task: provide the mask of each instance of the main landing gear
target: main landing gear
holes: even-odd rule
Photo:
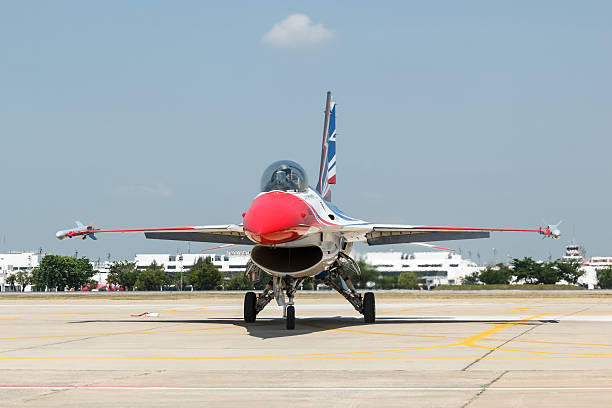
[[[332,266],[326,274],[322,277],[325,284],[335,290],[348,300],[358,312],[364,316],[364,322],[367,324],[374,324],[376,319],[375,302],[375,297],[373,292],[367,292],[362,295],[357,292],[347,273],[347,267],[356,272],[358,276],[362,275],[358,264],[349,256],[343,252],[339,252],[337,261]],[[336,282],[339,281],[340,285]]]

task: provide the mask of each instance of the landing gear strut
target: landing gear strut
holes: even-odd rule
[[[289,277],[274,277],[273,282],[275,298],[279,306],[283,306],[283,316],[286,320],[286,327],[289,331],[295,329],[295,316],[294,297],[297,286],[301,283],[302,279],[297,279]],[[287,294],[288,302],[285,301],[285,293]],[[283,288],[285,292],[283,294]]]
[[[344,263],[337,262],[329,271],[329,274],[323,278],[324,283],[335,290],[348,300],[358,312],[364,316],[364,322],[368,324],[375,324],[375,297],[373,292],[366,292],[363,296],[356,291],[354,286],[347,274],[345,268],[346,262],[360,275],[361,273],[358,265],[354,260],[344,253],[340,253],[339,259],[343,259]],[[338,285],[332,278],[339,278],[341,285]]]

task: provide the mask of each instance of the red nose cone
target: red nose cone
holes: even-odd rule
[[[246,234],[252,241],[263,244],[278,244],[293,241],[300,238],[308,230],[307,219],[303,214],[309,214],[309,209],[306,203],[301,199],[289,193],[277,191],[273,191],[261,195],[254,200],[251,205],[244,218],[244,228]]]

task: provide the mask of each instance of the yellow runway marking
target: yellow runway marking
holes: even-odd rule
[[[9,320],[30,319],[34,319],[42,317],[65,317],[84,316],[89,314],[87,313],[49,313],[45,314],[42,314],[25,316],[5,317],[0,317],[0,320]]]
[[[336,328],[318,324],[315,324],[308,322],[301,323],[316,328],[351,333],[366,334],[392,336],[405,337],[430,338],[441,338],[463,340],[467,339],[469,337],[455,336],[433,335],[400,333],[391,333],[365,330],[341,328]],[[541,344],[545,344],[568,345],[612,347],[612,344],[598,343],[563,342],[530,340],[512,340],[515,342]],[[480,341],[506,341],[511,340],[506,338],[489,338],[480,339]]]
[[[10,337],[0,338],[0,340],[15,340],[36,339],[59,338],[79,337],[102,336],[128,335],[137,334],[151,334],[170,333],[193,332],[212,330],[218,330],[225,329],[238,328],[241,326],[223,326],[221,327],[217,327],[193,329],[162,330],[140,331],[114,332],[83,333],[79,334],[61,335],[30,336],[18,337]]]
[[[510,349],[483,346],[476,343],[480,341],[495,341],[488,337],[509,327],[542,317],[549,314],[540,314],[494,326],[487,330],[465,338],[458,338],[462,341],[446,344],[418,347],[410,347],[382,350],[374,350],[321,353],[273,355],[235,356],[213,356],[165,357],[143,356],[139,357],[131,356],[53,356],[31,357],[0,357],[0,360],[60,360],[64,359],[119,360],[254,360],[287,359],[354,359],[358,360],[387,359],[398,359],[402,360],[419,359],[444,360],[473,359],[545,359],[612,358],[612,354],[582,353],[571,353]],[[384,354],[455,347],[462,346],[474,348],[521,353],[547,354],[545,356],[476,356],[389,356]],[[132,334],[145,334],[191,332],[232,328],[240,328],[241,326],[228,325],[227,326],[193,329],[98,333],[92,334],[100,336]],[[331,328],[330,330],[372,334],[393,335],[397,334],[338,328]],[[80,335],[45,336],[5,338],[2,339],[52,338],[57,337],[75,337],[88,336],[82,334]],[[415,336],[422,337],[455,338],[450,336]]]
[[[377,356],[373,357],[363,356],[271,356],[191,356],[185,357],[179,356],[175,357],[123,356],[55,356],[33,357],[0,357],[0,360],[267,360],[271,359],[298,360],[404,360],[414,360],[418,359],[429,360],[472,360],[476,359],[491,360],[540,360],[563,359],[608,359],[612,358],[612,354],[605,355],[581,356],[502,356],[491,356],[481,357],[480,355],[472,356]]]
[[[183,309],[179,310],[175,309],[170,309],[154,310],[151,312],[162,313],[169,312],[184,313],[195,312],[199,310],[208,309],[207,307],[201,307],[197,308]]]
[[[410,311],[414,310],[419,309],[424,312],[434,312],[434,310],[425,310],[423,311],[422,309],[432,308],[433,307],[437,309],[438,309],[442,306],[435,307],[437,306],[426,305],[428,306],[415,306],[398,310],[381,312],[377,312],[378,315],[383,314],[397,313],[399,312]]]
[[[525,307],[516,309],[509,310],[512,312],[523,311],[535,308],[533,307]]]
[[[569,345],[590,346],[612,347],[612,344],[596,343],[591,343],[569,342],[543,341],[532,340],[512,340],[514,342],[541,344]],[[483,341],[507,341],[510,339],[487,338],[489,339],[483,339]]]
[[[539,318],[548,315],[546,314],[540,314],[529,317],[511,322],[499,325],[492,328],[481,333],[471,336],[460,342],[461,345],[474,346],[476,342],[482,339],[507,328],[515,325],[524,322]]]
[[[437,338],[456,339],[461,340],[466,338],[464,337],[454,336],[432,335],[405,334],[403,333],[389,333],[373,331],[356,329],[336,328],[305,322],[303,324],[316,328],[333,331],[347,332],[352,333],[366,334],[383,335],[391,336],[408,337],[431,338]]]
[[[8,315],[27,316],[31,315],[40,316],[50,316],[63,315],[66,313],[48,313],[32,312],[30,313],[0,313],[0,316]],[[87,315],[90,313],[72,313],[70,314],[77,315]]]

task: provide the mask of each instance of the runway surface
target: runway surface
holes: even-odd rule
[[[447,298],[377,293],[377,324],[364,325],[360,316],[339,295],[301,296],[296,297],[296,330],[287,331],[281,318],[282,309],[271,303],[253,325],[242,322],[242,295],[204,295],[182,299],[112,298],[101,296],[80,296],[73,299],[0,297],[0,393],[3,406],[168,406],[237,405],[296,406],[432,406],[437,407],[612,406],[612,296],[535,295],[527,297],[451,295]],[[146,312],[158,313],[157,317],[134,316]]]

